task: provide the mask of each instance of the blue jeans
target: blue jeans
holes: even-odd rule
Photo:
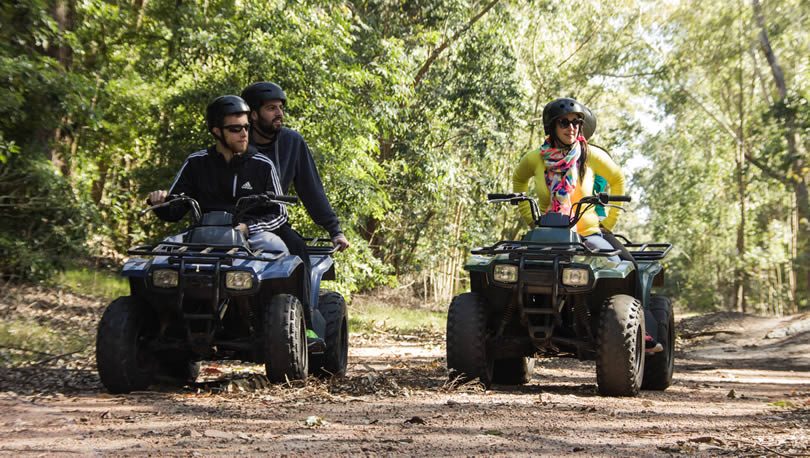
[[[278,235],[271,232],[261,231],[250,235],[248,242],[252,250],[262,249],[265,252],[281,252],[284,256],[289,255],[289,251],[287,246]]]

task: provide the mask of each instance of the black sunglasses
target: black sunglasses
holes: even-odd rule
[[[244,124],[242,125],[236,124],[232,125],[226,125],[222,128],[232,133],[240,133],[244,128],[244,130],[249,132],[250,126],[250,124]]]
[[[560,118],[557,122],[560,127],[564,129],[570,127],[568,126],[573,126],[577,128],[583,125],[584,121],[583,120],[578,118],[573,120],[569,120],[565,118]]]

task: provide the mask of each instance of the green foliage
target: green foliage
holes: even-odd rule
[[[5,319],[0,322],[0,347],[2,351],[0,355],[4,360],[4,366],[8,367],[35,362],[53,356],[83,349],[92,344],[94,335],[83,334],[77,335],[60,331],[51,326],[41,324],[33,320]]]
[[[400,334],[417,332],[429,332],[434,333],[443,332],[446,325],[446,312],[441,312],[403,307],[393,307],[388,304],[378,304],[371,302],[365,302],[361,305],[351,305],[349,312],[349,328],[352,333],[370,333],[382,331]]]
[[[105,299],[109,302],[120,296],[125,296],[130,294],[130,288],[127,280],[111,272],[94,268],[80,267],[68,265],[64,271],[60,272],[58,276],[54,279],[53,283],[67,289],[76,294],[88,295]]]
[[[353,246],[337,256],[337,290],[348,294],[384,285],[413,282],[428,300],[441,300],[466,286],[461,264],[470,247],[521,234],[516,209],[485,205],[485,193],[511,189],[511,173],[521,155],[542,142],[541,110],[548,99],[574,95],[598,114],[599,126],[593,142],[607,148],[630,176],[635,212],[621,217],[619,231],[675,243],[668,265],[668,292],[686,305],[704,309],[733,306],[735,280],[748,281],[747,298],[758,310],[779,312],[804,292],[789,283],[787,275],[809,269],[807,227],[794,224],[796,201],[809,180],[810,112],[807,70],[808,20],[804,0],[762,3],[766,29],[785,74],[786,96],[780,97],[762,52],[752,6],[746,1],[723,9],[709,3],[618,0],[555,2],[502,1],[485,11],[489,3],[454,0],[392,1],[232,1],[182,2],[159,0],[146,2],[15,0],[0,6],[0,183],[0,273],[36,279],[50,276],[63,257],[81,251],[118,259],[131,244],[163,237],[182,228],[138,216],[146,192],[167,187],[187,155],[213,143],[202,122],[205,105],[218,94],[237,94],[252,81],[271,80],[281,84],[288,96],[286,123],[303,134],[315,156],[329,198]],[[291,223],[304,235],[325,236],[301,207],[292,209]],[[748,160],[736,163],[740,143]],[[746,237],[738,248],[737,229]]]
[[[23,154],[13,156],[6,164],[0,164],[0,257],[3,261],[0,271],[5,276],[38,280],[50,277],[62,267],[63,259],[81,252],[85,235],[84,229],[88,226],[92,216],[91,210],[75,199],[70,187],[48,161],[31,158]]]

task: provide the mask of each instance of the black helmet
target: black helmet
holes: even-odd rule
[[[245,101],[241,97],[233,95],[226,95],[215,98],[208,106],[206,112],[206,120],[209,131],[216,127],[221,127],[225,116],[236,114],[249,113],[250,109]]]
[[[586,106],[571,98],[558,98],[549,103],[544,107],[543,114],[543,122],[545,134],[551,136],[554,132],[553,123],[557,118],[570,113],[579,113],[583,118],[582,133],[586,140],[592,136],[596,128],[596,118],[592,111]]]
[[[281,100],[286,106],[286,95],[280,86],[271,82],[258,82],[250,85],[243,90],[241,96],[245,100],[252,110],[257,111],[260,109],[263,103],[269,100]]]

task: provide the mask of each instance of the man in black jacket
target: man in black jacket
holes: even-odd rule
[[[269,82],[258,82],[247,87],[242,91],[242,96],[250,107],[251,130],[250,141],[260,152],[272,160],[278,169],[283,193],[287,193],[291,184],[294,185],[296,193],[314,222],[324,228],[329,234],[333,244],[341,252],[351,245],[342,232],[339,221],[327,198],[315,163],[307,144],[298,132],[283,126],[284,107],[286,103],[286,95],[279,85]],[[301,256],[309,268],[309,258],[306,252],[306,245],[300,235],[287,224],[283,224],[275,233],[281,237],[289,248],[291,253]]]
[[[249,107],[239,96],[227,95],[216,98],[206,109],[206,119],[209,131],[216,138],[216,143],[207,149],[198,151],[188,156],[169,189],[150,192],[148,199],[151,205],[163,203],[169,194],[184,194],[197,200],[203,212],[218,210],[233,212],[238,198],[266,192],[281,194],[281,185],[273,163],[248,144],[248,119]],[[237,228],[243,232],[253,249],[288,252],[286,247],[279,237],[272,232],[287,223],[287,213],[284,206],[276,204],[249,212],[238,223]],[[155,209],[156,215],[165,221],[178,221],[189,209],[184,206],[168,206]]]

